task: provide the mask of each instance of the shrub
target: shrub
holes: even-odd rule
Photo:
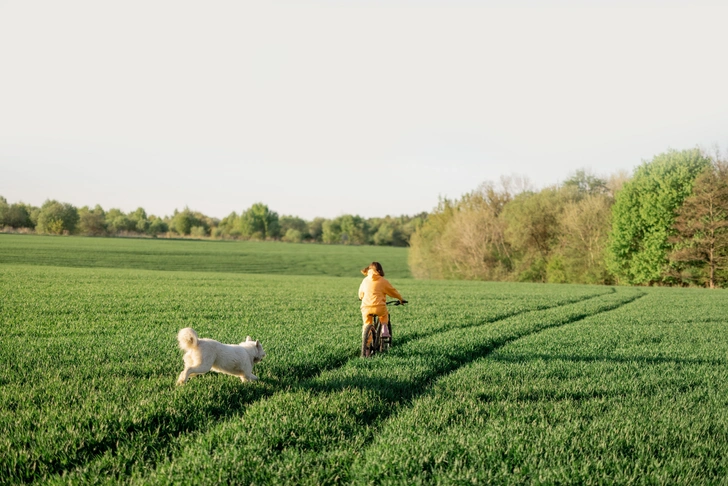
[[[203,237],[207,236],[207,232],[205,228],[202,226],[192,226],[190,230],[190,235],[196,237]]]
[[[302,232],[296,229],[291,228],[287,230],[287,231],[284,237],[283,236],[283,241],[294,243],[299,243],[303,241],[303,237]]]

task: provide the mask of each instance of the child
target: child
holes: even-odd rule
[[[389,322],[386,300],[387,295],[397,299],[401,304],[404,300],[400,294],[384,277],[384,272],[380,262],[373,262],[361,271],[366,276],[361,283],[359,290],[359,298],[361,301],[361,310],[364,324],[363,329],[369,324],[373,324],[373,319],[372,315],[377,315],[380,321],[384,326],[383,332],[388,331],[386,326]]]

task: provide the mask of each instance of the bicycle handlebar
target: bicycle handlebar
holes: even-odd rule
[[[392,301],[386,301],[386,305],[392,305],[392,304],[396,306],[403,305],[407,304],[408,302],[407,300],[397,301],[399,300],[396,300]],[[359,299],[360,301],[363,299]]]

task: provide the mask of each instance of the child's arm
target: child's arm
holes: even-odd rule
[[[404,299],[398,291],[387,281],[387,284],[384,290],[386,295],[388,295],[400,301],[403,301]]]

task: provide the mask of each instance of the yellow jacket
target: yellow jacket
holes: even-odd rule
[[[398,291],[390,284],[388,280],[381,276],[374,270],[370,268],[367,275],[363,280],[359,289],[359,298],[361,301],[361,307],[377,307],[386,306],[386,297],[387,295],[399,300],[404,300]]]

